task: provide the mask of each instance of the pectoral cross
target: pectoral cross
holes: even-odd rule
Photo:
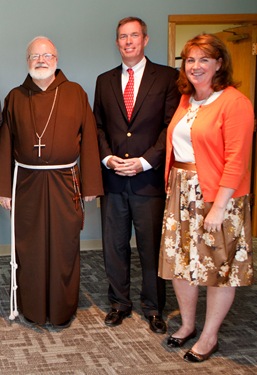
[[[41,148],[47,146],[45,144],[41,144],[41,137],[38,137],[38,144],[37,144],[33,146],[38,148],[38,157],[41,157]]]

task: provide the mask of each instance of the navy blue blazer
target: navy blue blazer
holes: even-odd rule
[[[97,124],[100,154],[101,160],[109,155],[115,155],[124,159],[138,157],[143,157],[150,163],[153,168],[145,172],[140,173],[132,177],[117,176],[114,171],[102,166],[104,188],[106,192],[118,193],[123,191],[127,178],[130,178],[133,192],[140,195],[153,196],[164,195],[164,171],[167,127],[178,105],[180,97],[176,84],[179,72],[173,68],[153,63],[148,58],[146,64],[131,118],[128,122],[121,86],[122,65],[102,74],[97,78],[94,105],[94,112]]]

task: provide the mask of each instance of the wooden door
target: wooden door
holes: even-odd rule
[[[257,26],[250,25],[241,27],[230,28],[227,30],[216,34],[226,45],[231,54],[233,65],[233,75],[235,80],[240,82],[238,89],[250,99],[254,107],[256,108],[257,97],[255,100],[256,80],[256,54],[254,54],[254,46],[257,40]],[[252,219],[252,228],[253,236],[257,236],[257,147],[256,124],[253,137],[252,155],[250,163],[251,175],[251,197]]]
[[[225,31],[217,33],[216,34],[219,38],[223,40],[231,54],[233,65],[233,75],[235,80],[240,82],[241,84],[238,89],[243,93],[251,100],[254,106],[255,83],[256,81],[256,55],[253,55],[252,51],[253,47],[253,43],[256,43],[257,26],[246,26],[244,27],[240,27],[230,28]]]

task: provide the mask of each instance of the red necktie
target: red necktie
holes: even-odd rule
[[[130,69],[127,69],[129,75],[129,79],[124,91],[124,100],[127,112],[127,116],[129,121],[130,119],[132,114],[134,103],[134,73],[133,69],[129,68]]]

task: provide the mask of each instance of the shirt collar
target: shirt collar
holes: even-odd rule
[[[143,69],[144,68],[146,64],[146,60],[145,56],[144,56],[141,61],[134,66],[132,68],[134,72],[135,73],[141,69]],[[127,72],[128,67],[129,68],[131,67],[129,67],[124,63],[122,63],[122,71],[123,73]]]

